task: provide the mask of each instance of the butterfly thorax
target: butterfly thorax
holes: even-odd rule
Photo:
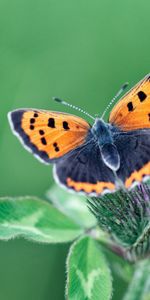
[[[109,125],[110,124],[105,123],[103,120],[96,118],[95,122],[92,128],[92,132],[96,140],[98,140],[99,145],[102,146],[107,143],[113,143],[113,140],[111,132]]]
[[[101,155],[104,162],[108,167],[114,171],[116,171],[119,169],[120,165],[120,159],[119,154],[115,145],[113,141],[113,136],[110,125],[106,123],[102,120],[97,118],[91,130],[92,133],[100,148]]]

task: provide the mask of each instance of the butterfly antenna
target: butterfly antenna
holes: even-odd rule
[[[79,111],[82,113],[83,113],[94,120],[95,120],[95,118],[87,112],[82,109],[81,108],[71,104],[59,98],[55,97],[53,97],[53,101],[54,99],[55,101],[60,103],[64,105]]]
[[[106,113],[112,105],[116,100],[122,93],[127,87],[129,83],[127,82],[124,84],[123,85],[119,90],[117,93],[110,102],[104,111],[101,117],[103,119]]]

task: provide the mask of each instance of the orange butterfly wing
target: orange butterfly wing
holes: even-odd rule
[[[90,126],[88,123],[81,118],[76,116],[63,113],[47,111],[40,110],[26,109],[21,109],[9,113],[9,117],[14,133],[19,137],[28,150],[32,151],[37,157],[48,163],[63,156],[70,151],[76,148],[85,142]]]
[[[122,130],[128,131],[133,130],[139,129],[150,128],[150,75],[148,75],[128,92],[114,107],[111,113],[110,114],[109,122],[113,124],[118,126]]]

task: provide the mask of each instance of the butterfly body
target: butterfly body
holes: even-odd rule
[[[114,132],[117,131],[119,132],[118,129],[108,123],[106,123],[101,119],[96,118],[95,122],[91,129],[91,132],[96,141],[99,146],[102,158],[105,164],[111,169],[115,171],[119,168],[120,161],[118,152],[116,147],[114,143]]]
[[[142,182],[150,177],[150,76],[148,75],[130,91],[118,102],[110,114],[109,123],[105,123],[103,119],[97,118],[92,126],[86,121],[76,116],[64,113],[32,109],[19,109],[9,113],[9,120],[14,134],[17,135],[25,147],[44,163],[54,163],[54,177],[59,184],[73,191],[93,196],[101,195],[107,192],[114,192],[118,189],[123,187],[129,189]]]

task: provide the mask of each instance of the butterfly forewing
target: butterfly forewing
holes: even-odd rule
[[[38,110],[30,109],[24,109],[14,111],[9,114],[9,118],[14,132],[22,141],[24,145],[38,157],[44,161],[48,163],[52,161],[61,157],[72,150],[76,148],[85,142],[90,126],[86,121],[79,117],[63,113]]]
[[[133,130],[139,129],[150,128],[150,74],[149,74],[125,95],[115,106],[112,111],[110,115],[109,122],[115,125],[116,125],[122,130],[128,131]]]

